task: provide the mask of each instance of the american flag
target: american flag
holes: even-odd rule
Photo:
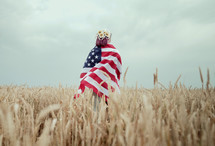
[[[85,88],[89,88],[93,90],[99,97],[105,96],[105,98],[106,102],[108,97],[109,99],[109,91],[108,87],[111,87],[112,92],[113,91],[117,90],[116,91],[120,93],[119,86],[120,74],[121,76],[122,70],[122,63],[120,55],[117,49],[111,44],[108,44],[104,47],[100,47],[96,46],[92,49],[87,58],[84,64],[83,69],[80,76],[80,85],[78,90],[78,94],[76,94],[74,98],[79,97],[79,95],[85,91]]]

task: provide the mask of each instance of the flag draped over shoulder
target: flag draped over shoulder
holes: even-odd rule
[[[120,74],[121,76],[122,70],[122,64],[121,57],[117,49],[111,44],[108,44],[104,47],[100,47],[96,46],[92,49],[87,58],[84,64],[84,66],[82,72],[80,76],[80,85],[78,90],[78,94],[76,94],[74,98],[79,97],[79,95],[85,91],[85,88],[89,88],[93,90],[99,97],[105,96],[105,98],[106,102],[108,97],[109,99],[109,89],[108,89],[110,86],[112,91],[116,91],[120,93],[119,86]]]

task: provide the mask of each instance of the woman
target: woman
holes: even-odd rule
[[[113,91],[118,90],[116,91],[120,92],[118,83],[120,79],[122,64],[121,57],[119,54],[118,50],[111,44],[110,45],[112,35],[109,31],[105,30],[99,30],[97,34],[96,41],[96,45],[90,52],[84,64],[84,66],[82,72],[80,76],[80,84],[78,92],[78,94],[76,94],[74,98],[79,97],[80,94],[84,92],[85,88],[89,88],[89,89],[93,90],[94,102],[94,109],[95,111],[98,106],[98,102],[100,102],[102,97],[106,98],[105,99],[106,104],[108,103],[107,100],[109,97],[109,91]]]

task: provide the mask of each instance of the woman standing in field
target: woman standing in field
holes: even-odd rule
[[[105,100],[106,104],[108,104],[109,93],[110,89],[112,92],[116,90],[120,92],[119,88],[119,84],[118,84],[120,79],[122,64],[121,57],[118,51],[111,43],[111,39],[112,35],[109,31],[105,30],[99,30],[97,34],[96,41],[96,45],[90,52],[84,64],[84,66],[82,72],[80,76],[80,84],[78,92],[78,94],[76,94],[74,98],[80,97],[78,96],[85,91],[85,88],[89,88],[93,91],[94,101],[94,110],[99,107],[98,106],[98,102],[100,102],[102,97],[106,99]]]

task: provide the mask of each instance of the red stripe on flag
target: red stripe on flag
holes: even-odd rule
[[[94,92],[100,97],[102,97],[104,95],[106,103],[107,101],[107,100],[109,97],[101,92],[99,91],[98,90],[98,89],[91,84],[84,80],[81,82],[82,85],[87,87],[93,90],[93,92]]]
[[[103,80],[99,76],[97,76],[97,74],[94,73],[92,73],[89,75],[93,79],[99,84],[103,87],[108,90],[108,84],[106,82],[103,82]],[[102,82],[103,82],[103,83]],[[102,83],[102,84],[101,84]]]
[[[81,89],[82,93],[85,91],[85,86],[82,84],[80,84],[79,89]]]
[[[93,72],[98,69],[102,71],[103,71],[108,74],[112,81],[114,81],[119,87],[118,82],[114,75],[109,72],[104,66],[99,67],[101,68],[95,68],[97,67],[92,68],[91,72],[92,71]]]
[[[82,78],[88,73],[81,73],[80,78]]]
[[[83,85],[93,90],[93,92],[95,92],[99,97],[103,97],[101,96],[105,95],[101,92],[94,86],[88,82],[84,80],[80,83]]]
[[[111,56],[118,58],[118,59],[121,65],[122,63],[121,58],[119,54],[115,52],[102,52],[102,57],[106,57]]]
[[[117,66],[113,60],[109,60],[105,59],[103,60],[99,63],[104,64],[108,63],[115,71],[117,75],[118,80],[120,80],[120,72],[117,67]]]
[[[117,49],[111,44],[107,44],[106,46],[100,47],[103,48],[108,48]]]

